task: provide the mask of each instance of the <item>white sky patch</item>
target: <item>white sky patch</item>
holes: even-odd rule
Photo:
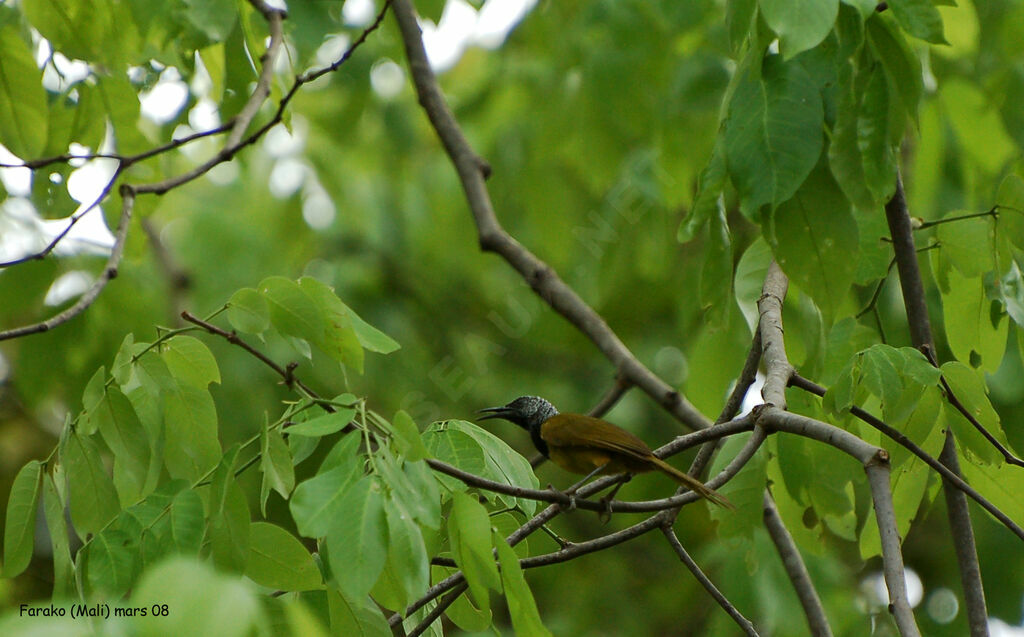
[[[23,167],[15,168],[0,168],[0,181],[9,195],[27,197],[31,192],[31,186],[32,172],[29,168]],[[11,153],[4,147],[0,144],[0,163],[7,164],[16,164],[23,163],[21,159]]]
[[[270,157],[277,158],[289,157],[301,153],[304,147],[308,133],[308,122],[302,117],[296,116],[292,119],[290,132],[283,124],[279,124],[270,129],[265,136],[263,144],[265,150]]]
[[[342,9],[342,18],[347,25],[358,27],[364,27],[369,25],[375,17],[377,9],[373,0],[346,0]]]
[[[386,57],[374,64],[370,72],[371,87],[381,97],[387,100],[398,96],[405,86],[405,72],[398,64]]]
[[[521,21],[536,4],[536,0],[488,0],[479,10],[475,29],[471,36],[472,43],[488,49],[495,49],[501,45],[512,28]]]
[[[276,162],[269,176],[268,187],[272,195],[281,199],[289,197],[299,189],[306,179],[308,168],[302,160],[290,157],[286,157]]]
[[[94,277],[86,271],[76,270],[65,273],[57,278],[51,285],[44,299],[44,304],[50,306],[59,305],[82,294],[93,284]]]
[[[303,218],[308,225],[315,230],[323,230],[330,226],[336,216],[336,209],[333,202],[322,186],[312,180],[308,180],[306,188],[306,192],[303,200],[302,211]]]
[[[463,0],[448,0],[437,26],[427,19],[420,23],[424,45],[431,66],[437,73],[451,68],[461,57],[468,43],[469,37],[476,27],[477,14],[474,8]]]
[[[183,82],[177,69],[170,67],[162,72],[159,80],[151,90],[140,95],[141,109],[141,114],[156,123],[163,124],[175,118],[186,102],[189,94],[188,86]]]

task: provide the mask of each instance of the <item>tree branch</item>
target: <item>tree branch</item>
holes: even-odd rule
[[[804,611],[811,634],[815,637],[832,637],[832,632],[819,597],[794,540],[783,522],[771,493],[766,488],[763,500],[763,517],[765,526],[782,560],[783,566],[796,592]]]
[[[122,184],[120,191],[122,198],[122,212],[114,235],[115,241],[105,265],[101,273],[92,285],[72,306],[44,321],[29,325],[0,332],[0,341],[47,331],[70,320],[84,311],[96,300],[109,281],[116,277],[123,253],[135,200],[135,193],[132,188]]]
[[[926,300],[914,245],[911,220],[905,197],[901,178],[897,173],[895,194],[885,205],[886,217],[892,239],[912,343],[934,364],[938,361],[934,357],[935,347],[928,314]],[[988,634],[987,611],[973,531],[967,501],[963,491],[955,488],[947,480],[943,490],[946,501],[954,548],[957,558],[972,637],[982,637]],[[943,448],[938,459],[954,474],[960,475],[959,463],[953,431],[947,429]]]
[[[773,430],[798,434],[833,446],[858,460],[863,465],[867,475],[880,536],[883,562],[883,572],[889,595],[889,609],[895,620],[900,634],[906,637],[916,637],[920,635],[907,596],[904,567],[891,493],[888,454],[885,450],[874,446],[846,431],[823,422],[766,405],[757,409],[757,424]]]
[[[499,254],[515,269],[541,298],[591,340],[616,367],[618,373],[640,388],[682,423],[694,429],[707,427],[711,423],[676,390],[659,378],[639,361],[597,313],[583,301],[575,291],[561,280],[551,267],[539,259],[507,233],[497,221],[484,180],[491,169],[472,149],[447,105],[427,59],[414,9],[409,0],[394,0],[394,12],[398,22],[418,98],[458,174],[475,224],[481,249]]]
[[[758,633],[751,622],[738,611],[735,607],[703,572],[682,545],[671,526],[663,525],[661,530],[683,564],[688,568],[695,578],[736,623],[745,634],[751,637],[758,637]]]

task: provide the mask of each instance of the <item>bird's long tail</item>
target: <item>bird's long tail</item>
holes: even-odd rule
[[[708,487],[694,477],[680,471],[674,467],[654,456],[650,459],[656,468],[672,478],[680,484],[689,488],[709,500],[721,506],[731,509],[735,509],[734,505],[727,499],[716,491]]]

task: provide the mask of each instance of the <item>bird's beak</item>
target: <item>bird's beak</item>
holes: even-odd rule
[[[510,410],[506,406],[494,407],[478,410],[477,414],[485,414],[478,417],[477,420],[481,420],[499,418],[504,418],[508,415]]]

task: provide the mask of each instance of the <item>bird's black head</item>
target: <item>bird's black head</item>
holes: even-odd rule
[[[498,418],[504,419],[514,423],[530,431],[539,430],[540,425],[559,412],[548,400],[535,396],[522,396],[504,406],[483,409],[479,412],[485,414],[479,420]]]

